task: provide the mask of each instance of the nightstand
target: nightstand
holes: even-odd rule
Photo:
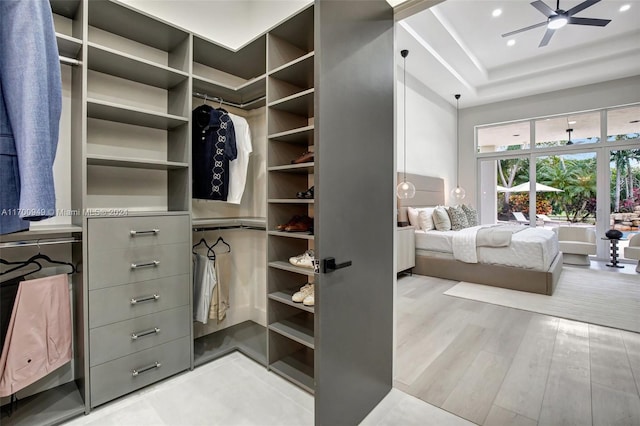
[[[415,229],[412,225],[407,227],[396,227],[397,239],[397,271],[398,273],[409,270],[415,267]]]

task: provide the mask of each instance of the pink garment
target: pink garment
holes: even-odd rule
[[[70,361],[72,357],[72,332],[69,287],[67,274],[48,277],[20,282],[0,360],[0,397],[8,396],[35,382]]]

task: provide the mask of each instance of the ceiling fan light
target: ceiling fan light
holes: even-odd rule
[[[619,10],[620,12],[624,12],[629,10],[631,6],[630,4],[626,4],[622,6],[621,6]]]
[[[549,18],[548,24],[548,28],[551,29],[555,30],[563,27],[568,24],[568,20],[565,16],[559,15]]]

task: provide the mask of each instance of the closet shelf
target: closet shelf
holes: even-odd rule
[[[312,87],[314,83],[314,52],[312,51],[269,72],[269,76],[295,85],[299,87]]]
[[[266,61],[266,35],[260,36],[242,47],[238,50],[234,51],[198,36],[193,35],[193,62],[248,80],[264,74]]]
[[[269,366],[270,370],[284,377],[311,393],[314,394],[315,383],[313,375],[314,371],[313,367],[305,363],[303,359],[303,355],[300,355],[300,352],[296,352],[273,363]]]
[[[274,268],[305,275],[310,276],[314,276],[314,270],[310,268],[297,267],[292,265],[288,262],[282,261],[274,261],[268,263],[268,266]]]
[[[239,227],[266,228],[266,219],[263,217],[239,217],[235,218],[231,217],[232,218],[214,218],[192,219],[192,229],[202,229],[220,227]]]
[[[316,201],[312,199],[299,199],[295,198],[297,199],[270,199],[269,198],[268,203],[277,204],[312,204]]]
[[[301,144],[309,146],[313,145],[314,131],[314,125],[307,126],[290,130],[269,135],[269,139],[273,141],[283,142],[295,144]]]
[[[291,113],[299,116],[310,117],[314,116],[314,95],[315,89],[311,88],[303,91],[269,103],[268,106],[273,109]]]
[[[77,58],[82,46],[82,40],[60,33],[56,33],[56,39],[59,52],[60,55],[68,58],[77,59]]]
[[[273,172],[282,172],[302,174],[314,174],[314,162],[310,162],[308,163],[294,164],[278,166],[274,166],[268,167],[268,171]]]
[[[308,347],[314,350],[313,318],[307,314],[302,314],[290,317],[271,324],[268,327],[270,330]]]
[[[93,99],[87,99],[87,105],[88,117],[129,124],[165,130],[169,130],[188,123],[188,118],[147,110],[140,108],[127,106],[111,102]]]
[[[59,424],[82,415],[85,413],[85,404],[77,387],[74,381],[67,383],[19,400],[16,411],[10,417],[6,416],[4,408],[2,411],[2,417],[0,423],[8,425],[54,425]]]
[[[81,0],[50,0],[51,9],[54,14],[60,15],[73,20],[78,10]]]
[[[0,236],[0,242],[4,242],[24,240],[33,240],[38,238],[36,237],[52,236],[56,237],[65,236],[74,233],[82,233],[82,227],[74,225],[49,225],[43,226],[33,225],[31,229],[24,231],[8,234]]]
[[[168,161],[154,160],[130,159],[112,156],[94,155],[87,155],[87,164],[92,165],[116,167],[131,168],[154,170],[171,170],[188,168],[188,163],[172,162]]]
[[[307,312],[314,313],[314,306],[306,306],[301,303],[297,303],[292,301],[292,295],[300,289],[298,288],[292,288],[273,292],[268,294],[268,298],[275,301],[294,307]]]
[[[314,240],[315,236],[312,234],[307,233],[303,232],[296,232],[274,231],[268,231],[268,235],[297,239]]]
[[[193,75],[193,90],[214,97],[222,98],[225,101],[243,105],[244,109],[255,109],[266,105],[266,101],[252,102],[266,96],[266,76],[262,75],[246,82],[238,86],[234,86],[199,76]],[[212,98],[212,103],[216,102]]]
[[[159,64],[122,52],[92,42],[88,42],[88,65],[89,69],[148,85],[164,89],[169,89],[188,79],[188,74],[184,72]]]

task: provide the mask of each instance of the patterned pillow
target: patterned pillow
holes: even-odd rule
[[[451,230],[451,222],[448,214],[444,206],[438,206],[433,212],[432,218],[436,230],[441,231],[446,231]]]
[[[476,226],[478,225],[478,213],[476,209],[474,207],[465,205],[464,204],[461,206],[464,211],[465,215],[466,213],[468,224],[469,222],[469,227]]]
[[[451,223],[451,230],[457,231],[465,228],[469,227],[467,217],[464,211],[461,207],[456,207],[452,206],[446,210],[449,216]]]

